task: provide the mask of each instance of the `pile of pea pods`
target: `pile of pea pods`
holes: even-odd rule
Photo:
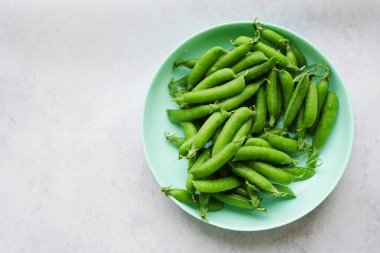
[[[169,84],[169,91],[179,108],[174,110],[168,108],[167,113],[171,122],[182,125],[184,136],[180,137],[165,132],[166,139],[178,147],[179,159],[188,159],[186,189],[176,189],[164,186],[161,190],[167,195],[198,209],[201,217],[206,219],[206,212],[222,210],[225,204],[241,208],[262,211],[267,211],[260,203],[266,193],[279,198],[296,198],[295,193],[287,186],[294,181],[305,180],[315,175],[315,169],[321,162],[319,154],[333,128],[338,110],[338,97],[334,92],[329,91],[328,68],[323,64],[308,66],[305,58],[300,50],[289,40],[275,31],[263,27],[255,21],[253,25],[255,37],[240,36],[231,43],[234,47],[230,52],[221,47],[212,47],[198,59],[180,60],[174,63],[175,68],[189,68],[189,74],[175,81],[171,80]],[[297,159],[300,155],[307,157],[305,165],[301,165]],[[325,71],[321,74],[321,68]]]

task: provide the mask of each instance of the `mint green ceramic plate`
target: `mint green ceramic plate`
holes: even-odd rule
[[[267,207],[268,211],[264,213],[239,209],[227,206],[221,211],[207,213],[209,224],[228,229],[242,231],[255,231],[269,229],[281,226],[296,220],[307,214],[320,204],[332,191],[340,179],[348,162],[353,138],[353,121],[351,107],[348,95],[340,76],[327,58],[318,48],[301,36],[289,30],[276,25],[262,23],[268,27],[273,29],[290,39],[305,55],[309,64],[325,62],[331,70],[330,81],[330,89],[336,92],[339,98],[339,111],[334,128],[321,154],[323,165],[317,169],[317,175],[306,181],[292,183],[290,186],[298,198],[287,200],[282,200],[265,197],[262,205]],[[161,65],[153,80],[146,99],[143,118],[143,140],[146,157],[153,174],[161,187],[168,186],[185,189],[185,184],[187,173],[187,161],[178,159],[177,149],[166,141],[164,137],[164,130],[182,136],[180,127],[170,122],[166,114],[166,109],[176,107],[174,102],[170,101],[167,85],[173,74],[172,66],[173,62],[179,59],[188,59],[197,58],[210,47],[217,46],[222,46],[226,48],[231,48],[230,40],[242,35],[252,36],[253,34],[251,22],[237,22],[219,25],[205,30],[189,38],[175,49]],[[195,218],[200,219],[198,211],[174,200],[176,204]],[[186,74],[185,70],[175,73],[176,78]]]

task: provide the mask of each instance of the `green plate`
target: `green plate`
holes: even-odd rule
[[[330,80],[330,90],[335,91],[339,98],[339,111],[334,128],[320,156],[323,160],[323,165],[317,169],[317,175],[306,181],[292,183],[290,187],[296,194],[298,198],[282,200],[265,197],[262,204],[269,210],[265,213],[239,209],[227,206],[220,212],[209,212],[207,216],[210,224],[227,229],[242,231],[255,231],[269,229],[285,225],[302,217],[318,206],[332,191],[342,176],[349,159],[353,138],[353,119],[350,101],[342,80],[336,70],[327,58],[318,48],[301,36],[285,28],[273,24],[263,23],[262,24],[282,34],[291,40],[305,55],[309,64],[325,62],[331,70]],[[187,160],[178,160],[177,148],[166,141],[164,135],[164,131],[183,136],[182,132],[179,126],[170,122],[166,114],[166,108],[176,108],[175,102],[171,102],[167,86],[172,76],[180,77],[189,72],[182,68],[177,70],[173,73],[172,65],[175,60],[198,58],[208,49],[214,46],[222,46],[231,50],[230,40],[242,35],[253,36],[252,22],[235,22],[220,25],[207,29],[189,38],[176,48],[161,65],[153,80],[146,98],[143,119],[143,143],[147,160],[153,174],[160,186],[169,186],[185,189],[185,183],[187,175]],[[195,218],[200,219],[197,210],[173,200],[179,206]]]

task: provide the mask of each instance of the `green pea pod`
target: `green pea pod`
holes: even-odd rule
[[[239,129],[248,119],[253,117],[254,116],[253,111],[246,107],[241,107],[232,114],[225,124],[218,138],[215,143],[214,143],[212,152],[213,156],[215,155],[223,149],[226,145],[232,141],[236,133]]]
[[[230,111],[238,107],[242,104],[248,100],[252,98],[259,88],[260,86],[265,80],[264,80],[250,84],[247,84],[245,88],[238,94],[232,97],[222,101],[218,104],[219,108],[224,109],[222,110]]]
[[[299,81],[297,86],[287,107],[285,112],[284,119],[284,128],[290,125],[296,116],[303,102],[308,90],[309,86],[309,77],[306,73]]]
[[[208,193],[214,193],[221,192],[233,189],[241,185],[241,181],[235,177],[223,177],[225,178],[221,178],[209,180],[194,180],[193,183],[194,187],[201,192]]]
[[[283,129],[279,128],[276,128],[272,129],[268,130],[270,131],[266,131],[258,135],[257,138],[259,138],[267,141],[269,136],[269,134],[282,135],[284,131]]]
[[[305,57],[300,51],[294,44],[291,44],[291,47],[294,54],[296,58],[298,67],[301,68],[307,65],[307,62]]]
[[[304,109],[305,107],[303,103],[297,115],[296,124],[296,128],[298,143],[298,150],[303,152],[307,150],[308,148],[306,144],[304,138],[305,140],[306,128],[305,130],[303,126],[304,118]]]
[[[287,57],[280,52],[273,48],[261,42],[259,42],[252,46],[253,51],[254,50],[255,50],[263,52],[268,58],[272,58],[273,57],[277,59],[279,65],[283,67],[291,68],[295,68],[294,67],[289,61]]]
[[[296,198],[296,196],[292,190],[288,187],[283,185],[277,184],[273,184],[277,189],[280,192],[286,193],[285,194],[281,196],[282,195],[277,195],[278,197],[295,198]]]
[[[273,148],[268,141],[264,140],[265,139],[255,138],[250,138],[246,141],[245,146],[257,146],[262,147]]]
[[[187,60],[179,60],[174,63],[174,68],[180,67],[182,66],[192,69],[195,65],[197,63],[198,59],[191,59]]]
[[[182,122],[181,125],[181,127],[184,133],[186,139],[188,139],[197,134],[197,129],[193,123],[191,122]]]
[[[293,93],[294,87],[293,79],[289,72],[288,72],[285,70],[277,70],[277,74],[279,81],[279,83],[281,84],[283,99],[283,101],[284,108],[285,110],[290,101]]]
[[[234,136],[232,140],[232,142],[234,142],[242,140],[243,138],[247,139],[247,137],[251,132],[252,128],[253,118],[249,118],[239,129]]]
[[[177,123],[188,121],[194,121],[194,120],[202,118],[220,109],[220,105],[216,104],[212,104],[208,105],[201,105],[194,107],[186,109],[176,110],[171,109],[167,109],[167,113],[169,118],[172,122]]]
[[[267,73],[273,69],[277,63],[278,61],[277,59],[273,57],[267,61],[258,65],[256,65],[250,68],[239,73],[238,72],[238,76],[239,76],[243,75],[246,81],[250,81],[263,75]]]
[[[267,58],[262,52],[258,51],[254,51],[246,56],[234,65],[231,68],[234,73],[239,73],[257,64],[263,63],[264,62],[268,60],[268,56]]]
[[[328,92],[329,84],[327,78],[321,80],[317,87],[318,99],[317,114],[316,119],[313,124],[308,130],[309,130],[309,132],[314,134],[319,122],[319,120],[322,110],[322,108],[326,99]]]
[[[205,122],[199,130],[195,137],[192,143],[192,146],[188,154],[188,157],[194,157],[198,150],[199,151],[208,142],[218,128],[227,120],[230,115],[229,113],[225,112],[214,112]]]
[[[245,81],[243,76],[240,76],[225,84],[217,86],[212,88],[201,90],[188,92],[177,98],[175,100],[187,103],[204,103],[217,101],[225,99],[233,96],[239,93],[244,89],[245,85]]]
[[[224,55],[217,61],[214,64],[208,71],[206,75],[208,76],[218,70],[223,68],[227,68],[231,67],[245,56],[250,50],[252,46],[253,41],[239,46],[238,46],[231,51]]]
[[[198,167],[194,168],[193,168],[189,171],[194,175],[195,179],[205,178],[205,177],[209,176],[218,170],[224,165],[230,161],[233,157],[241,145],[241,143],[229,143],[228,145],[223,148],[220,152]]]
[[[179,148],[179,159],[186,158],[187,158],[188,153],[190,149],[195,138],[195,136],[192,136],[192,137],[186,140]]]
[[[293,182],[294,178],[294,176],[281,169],[275,167],[268,163],[256,161],[249,161],[245,163],[254,170],[264,176],[268,179],[282,184],[289,184]]]
[[[257,188],[246,181],[245,184],[246,192],[247,192],[250,203],[253,205],[256,210],[261,211],[266,211],[266,208],[260,207],[261,198],[259,196],[258,192],[259,190]]]
[[[268,140],[271,146],[276,149],[285,152],[296,152],[298,147],[298,143],[297,140],[277,135],[271,134],[268,136]]]
[[[263,38],[278,48],[283,51],[285,51],[287,47],[288,41],[289,40],[280,34],[268,28],[262,27],[259,22],[254,21],[253,25],[255,29],[255,30],[259,32],[261,37]]]
[[[227,53],[228,52],[224,49],[220,47],[213,47],[201,56],[193,68],[189,75],[188,79],[187,88],[191,89],[196,85],[203,79],[207,72],[214,63],[223,55]]]
[[[263,87],[260,87],[256,95],[255,102],[255,106],[256,112],[252,130],[253,133],[261,133],[264,129],[266,123],[267,113],[266,90],[265,92],[265,86],[261,86]]]
[[[206,214],[208,210],[208,206],[211,196],[211,194],[207,193],[203,193],[202,191],[199,195],[199,206],[200,204],[199,211],[200,215],[203,219],[207,220],[206,218]]]
[[[292,47],[290,46],[291,45],[287,46],[286,52],[286,56],[289,61],[290,62],[292,66],[298,67],[297,58]]]
[[[286,165],[287,164],[295,164],[297,161],[291,158],[290,156],[283,152],[278,150],[264,147],[250,146],[244,146],[240,148],[239,148],[234,157],[233,161],[259,160],[268,162],[273,163]]]
[[[266,95],[267,107],[270,118],[269,122],[269,126],[272,128],[274,125],[276,120],[276,116],[278,103],[277,89],[276,72],[277,71],[273,70],[269,73],[268,77],[268,81],[266,87]]]
[[[268,179],[249,167],[245,164],[237,162],[233,162],[235,163],[230,163],[231,167],[230,170],[236,175],[243,178],[256,186],[261,190],[273,193],[278,193],[277,189],[276,189]]]
[[[253,205],[248,201],[250,200],[246,198],[235,193],[214,193],[213,195],[212,193],[212,197],[224,203],[232,206],[241,208],[246,209],[254,209]]]
[[[310,82],[309,88],[307,94],[305,98],[305,105],[304,116],[302,124],[303,129],[306,129],[312,126],[316,118],[317,114],[318,100],[318,96],[316,84],[314,78],[312,78]]]
[[[278,122],[282,114],[283,106],[283,97],[281,85],[280,83],[276,81],[276,85],[277,85],[276,89],[277,95],[277,105],[275,114],[275,118],[276,122]]]
[[[236,78],[234,71],[228,68],[224,68],[215,72],[208,76],[200,82],[199,83],[198,85],[194,87],[192,91],[196,91],[203,90],[217,86],[223,84]]]
[[[313,147],[313,153],[319,153],[319,152],[325,144],[330,133],[333,128],[337,114],[338,110],[338,98],[334,92],[329,92],[327,96],[326,100],[324,104],[320,120],[313,139],[312,149]]]
[[[185,141],[186,143],[186,138],[180,137],[178,137],[175,135],[174,134],[172,135],[167,132],[164,132],[166,140],[167,140],[171,143],[178,147],[180,147]]]

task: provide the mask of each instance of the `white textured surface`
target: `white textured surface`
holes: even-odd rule
[[[379,0],[363,1],[225,1],[141,1],[47,1],[0,0],[0,252],[256,252],[379,252],[380,244],[380,147],[380,118],[379,49],[380,5]],[[329,198],[307,216],[289,225],[270,231],[246,233],[227,231],[210,226],[189,216],[170,201],[157,193],[159,189],[147,165],[142,148],[140,131],[143,101],[154,73],[169,52],[184,39],[202,29],[219,23],[238,20],[248,20],[259,15],[262,20],[287,27],[303,35],[326,53],[343,77],[352,100],[355,122],[355,140],[349,165],[341,181]]]

